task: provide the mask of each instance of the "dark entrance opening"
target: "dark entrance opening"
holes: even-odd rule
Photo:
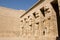
[[[51,2],[51,4],[53,7],[56,13],[57,18],[58,30],[58,36],[60,37],[60,24],[59,26],[60,22],[59,20],[60,20],[59,12],[58,1],[59,0],[53,0],[55,1]],[[58,40],[58,39],[57,38],[57,40]],[[59,38],[59,39],[60,39],[60,38]]]

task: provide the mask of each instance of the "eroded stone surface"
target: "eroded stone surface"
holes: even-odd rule
[[[56,40],[56,38],[58,36],[58,30],[57,30],[57,18],[56,18],[56,13],[52,6],[50,3],[46,3],[47,1],[45,1],[44,3],[41,4],[41,5],[38,5],[34,9],[32,9],[27,13],[20,19],[24,21],[21,23],[22,24],[22,27],[25,27],[23,28],[24,29],[24,32],[21,33],[24,33],[22,36],[25,35],[25,37],[27,37],[27,38],[30,39],[28,38],[29,36],[28,35],[30,35],[30,37],[33,37],[34,38],[34,40],[47,40],[48,39],[48,40]],[[28,31],[30,29],[31,26],[31,30],[30,31]],[[28,18],[29,15],[31,16]],[[46,4],[45,6],[44,4]],[[24,20],[25,18],[26,20]],[[26,23],[26,21],[28,22]],[[26,24],[28,24],[26,25]],[[26,34],[26,33],[28,33]],[[29,27],[29,28],[28,28]],[[27,28],[27,29],[26,28]]]
[[[10,12],[10,10],[2,8],[2,10],[0,9],[1,11],[0,12],[1,14],[0,14],[0,21],[2,21],[0,22],[0,38],[1,40],[56,40],[56,38],[58,36],[58,31],[57,31],[57,18],[56,18],[56,13],[55,10],[53,9],[53,6],[51,5],[51,1],[48,0],[48,1],[45,1],[38,5],[38,3],[36,7],[34,7],[31,10],[26,12],[25,16],[24,13],[20,15],[20,16],[23,15],[22,17],[19,17],[19,14],[16,14],[16,13],[21,13],[17,11],[13,11],[13,10]],[[5,10],[7,10],[3,12],[3,9]],[[15,13],[14,15],[13,13]],[[15,37],[16,39],[14,39]],[[8,13],[10,13],[8,14]],[[9,39],[9,38],[11,38]],[[22,13],[22,12],[21,12]],[[10,14],[11,13],[11,14]],[[1,37],[2,37],[2,38]]]

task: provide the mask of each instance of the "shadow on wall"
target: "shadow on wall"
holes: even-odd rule
[[[53,7],[56,13],[57,18],[57,22],[58,26],[57,25],[58,29],[58,34],[59,38],[58,36],[56,40],[60,40],[59,36],[60,38],[60,21],[59,10],[58,4],[58,0],[53,1],[55,2],[51,2],[51,4]]]

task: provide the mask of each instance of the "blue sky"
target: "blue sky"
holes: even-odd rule
[[[37,2],[39,0],[0,0],[0,6],[1,6],[14,9],[18,10],[23,9],[21,10],[26,10],[30,8],[33,4]]]

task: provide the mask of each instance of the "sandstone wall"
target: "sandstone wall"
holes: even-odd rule
[[[44,1],[40,4],[38,4],[29,11],[24,15],[23,15],[25,11],[23,12],[21,9],[20,11],[16,10],[9,9],[2,7],[0,9],[0,39],[3,40],[56,40],[56,37],[58,37],[57,22],[56,14],[55,10],[54,10],[52,5],[51,4],[52,0],[50,2],[49,0],[47,1],[48,0]],[[22,14],[23,16],[20,18],[20,17]],[[21,14],[20,15],[20,13],[21,13]]]
[[[0,8],[0,40],[20,40],[19,35],[20,37],[20,16],[26,11],[22,10],[14,10],[9,8],[1,7]]]
[[[22,34],[23,32],[22,37],[26,37],[28,39],[26,40],[56,40],[56,37],[58,37],[57,22],[56,13],[54,9],[53,8],[53,7],[50,2],[52,1],[44,1],[43,3],[36,5],[37,6],[31,9],[27,12],[26,11],[26,15],[25,13],[21,18],[21,25],[20,23],[21,27],[20,25],[21,29],[22,33],[21,31]],[[32,38],[33,39],[31,39],[31,38]]]

